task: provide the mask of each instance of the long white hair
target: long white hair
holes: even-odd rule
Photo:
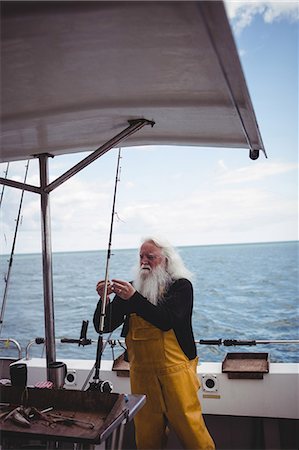
[[[142,239],[141,244],[142,245],[147,242],[152,242],[156,246],[161,249],[163,256],[167,259],[166,270],[167,272],[174,281],[181,278],[185,278],[191,281],[192,279],[192,273],[186,268],[182,259],[178,252],[175,249],[166,239],[158,237],[147,237]]]

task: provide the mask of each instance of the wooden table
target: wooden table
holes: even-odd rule
[[[26,391],[20,388],[9,386],[0,386],[0,395],[1,401],[9,404],[8,411],[22,404],[27,407],[36,407],[39,411],[50,407],[54,408],[46,414],[49,421],[37,418],[30,421],[30,426],[25,428],[4,417],[0,419],[1,440],[23,440],[38,439],[49,442],[70,442],[78,444],[91,445],[104,443],[107,449],[121,449],[124,429],[127,422],[131,421],[145,403],[145,395],[138,395],[109,393],[102,393],[98,391],[82,391],[58,389],[49,389],[27,388]],[[64,422],[63,418],[70,418]]]

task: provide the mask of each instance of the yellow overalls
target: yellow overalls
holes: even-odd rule
[[[211,450],[215,448],[213,441],[205,425],[202,415],[200,403],[197,394],[200,384],[196,372],[198,357],[190,361],[181,349],[173,330],[164,332],[152,325],[135,314],[130,315],[129,331],[126,340],[130,365],[130,377],[132,394],[147,394],[146,405],[135,416],[136,443],[138,449],[163,449],[166,444],[166,430],[167,422],[175,431],[185,449],[198,449]]]

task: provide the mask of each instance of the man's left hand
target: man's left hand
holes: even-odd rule
[[[136,290],[135,289],[129,282],[117,279],[113,279],[111,285],[110,285],[113,292],[118,296],[124,300],[127,300],[132,297]]]

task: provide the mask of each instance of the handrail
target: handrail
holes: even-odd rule
[[[299,340],[245,340],[223,339],[212,339],[208,340],[195,340],[195,345],[214,345],[235,346],[239,345],[250,346],[262,344],[266,345],[267,344],[299,344]],[[59,338],[55,338],[55,343],[68,344],[77,344],[83,346],[94,344],[96,344],[98,340],[88,339]],[[27,344],[25,351],[25,359],[28,360],[30,359],[30,350],[33,344],[37,344],[35,345],[45,344],[45,338],[38,337],[32,340]],[[105,347],[108,343],[112,350],[117,345],[125,349],[125,339],[107,339],[104,343]],[[0,339],[3,341],[5,339]]]
[[[22,359],[22,349],[20,344],[19,343],[19,342],[14,339],[8,338],[0,338],[0,342],[9,342],[13,343],[16,347],[18,351],[19,356],[18,359]]]
[[[195,340],[195,345],[218,345],[218,346],[222,345],[226,346],[241,345],[246,345],[250,346],[254,345],[263,344],[299,344],[299,340],[244,340],[224,339],[212,339],[208,340]],[[118,342],[119,345],[125,344],[125,340],[119,339],[108,340],[108,342],[111,346],[115,346]]]
[[[270,344],[299,344],[299,340],[247,340],[227,339],[212,339],[208,340],[203,340],[195,341],[196,344],[205,345],[216,345],[221,346],[219,345],[230,346],[237,346],[241,345],[248,346],[253,346],[263,344],[261,345]]]
[[[96,340],[88,339],[83,339],[63,338],[55,338],[55,343],[59,343],[63,344],[67,343],[68,344],[77,344],[80,346],[84,346],[93,344],[98,342]],[[25,351],[25,359],[29,361],[30,357],[29,353],[31,348],[34,344],[38,345],[45,344],[45,338],[39,337],[30,341],[27,345]]]

